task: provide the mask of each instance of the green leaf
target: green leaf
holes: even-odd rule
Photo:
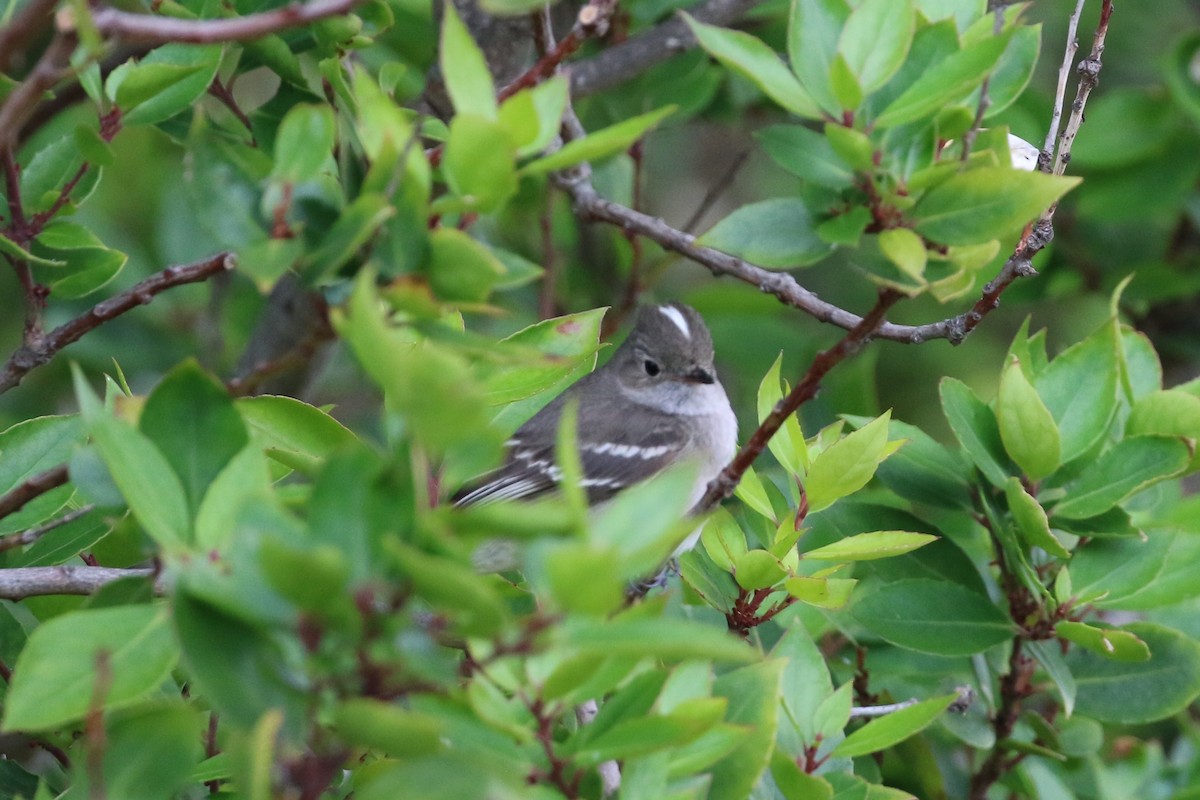
[[[3,728],[8,731],[35,731],[51,729],[82,718],[101,696],[103,709],[113,709],[131,704],[157,688],[174,667],[179,655],[164,606],[137,605],[72,612],[43,623],[31,634],[16,663],[6,701]],[[106,662],[102,672],[97,665],[100,657]]]
[[[1005,486],[1006,499],[1018,531],[1029,545],[1040,547],[1048,553],[1059,558],[1070,558],[1070,553],[1051,532],[1046,514],[1040,503],[1026,491],[1019,480],[1011,476]]]
[[[1143,662],[1150,659],[1151,654],[1146,644],[1134,634],[1126,630],[1097,627],[1080,622],[1064,621],[1056,625],[1054,631],[1057,636],[1113,660],[1120,661]]]
[[[454,628],[470,635],[493,635],[506,621],[506,609],[490,576],[479,575],[472,570],[448,559],[421,552],[394,539],[385,539],[384,549],[417,594],[428,601],[441,611],[449,613]]]
[[[1052,516],[1070,519],[1079,519],[1099,515],[1131,496],[1153,484],[1180,473],[1186,468],[1191,458],[1191,453],[1187,445],[1179,439],[1151,436],[1136,436],[1122,440],[1082,471],[1078,478],[1065,486],[1066,496],[1052,511]]]
[[[61,267],[65,265],[66,261],[39,257],[2,234],[0,234],[0,252],[15,259],[46,267]]]
[[[935,241],[950,245],[972,245],[1010,234],[1029,222],[1080,182],[1080,178],[1051,176],[1042,173],[1016,170],[1009,167],[980,167],[957,174],[928,191],[912,210],[916,231]]]
[[[879,531],[854,535],[804,553],[802,558],[810,560],[841,561],[859,561],[893,557],[915,550],[940,538],[929,534],[901,531]]]
[[[1062,701],[1064,715],[1068,718],[1073,714],[1077,692],[1077,685],[1073,676],[1065,661],[1058,642],[1052,640],[1048,640],[1027,642],[1026,646],[1054,683]]]
[[[794,476],[803,475],[808,465],[808,456],[806,444],[797,414],[789,414],[775,434],[768,442],[768,447],[777,460]],[[781,383],[780,373],[783,355],[782,351],[760,383],[757,398],[757,411],[760,422],[765,419],[783,397],[784,389]]]
[[[456,112],[478,115],[489,120],[496,119],[498,110],[496,101],[494,84],[483,54],[460,17],[454,3],[445,3],[441,35],[440,62],[443,79]]]
[[[324,460],[335,450],[358,440],[353,433],[324,411],[289,397],[264,395],[236,400],[236,407],[244,419],[255,442],[265,450],[284,451],[299,454],[314,460]]]
[[[814,119],[822,118],[820,110],[812,98],[775,52],[760,40],[747,33],[705,24],[683,12],[683,17],[703,49],[729,69],[749,80],[781,107],[799,116]]]
[[[249,441],[246,427],[223,386],[203,371],[193,359],[188,359],[170,371],[147,399],[139,420],[139,429],[158,448],[181,481],[193,519],[207,490],[220,472]]]
[[[800,125],[774,125],[756,131],[754,135],[770,157],[785,170],[816,185],[839,190],[849,187],[853,181],[853,172],[841,157],[835,152],[828,139],[820,133]]]
[[[1125,628],[1145,643],[1152,655],[1148,662],[1115,661],[1082,649],[1071,650],[1066,660],[1078,683],[1077,712],[1103,722],[1118,724],[1141,724],[1167,718],[1181,711],[1200,694],[1200,643],[1172,629],[1150,623],[1132,623]]]
[[[172,602],[173,618],[189,680],[197,691],[225,722],[240,728],[251,728],[268,712],[285,715],[295,722],[303,706],[304,693],[292,683],[295,676],[289,671],[279,645],[269,634],[238,618],[218,610],[208,603],[193,596],[187,590],[177,590]]]
[[[560,629],[561,642],[576,652],[604,656],[655,657],[670,661],[681,661],[691,659],[706,659],[739,663],[755,660],[757,656],[753,649],[730,634],[725,630],[684,619],[666,618],[629,619],[619,618],[610,621],[575,619],[564,621]]]
[[[150,536],[163,547],[176,548],[184,546],[191,539],[188,499],[182,484],[170,463],[148,437],[127,423],[112,416],[104,409],[77,367],[73,367],[75,388],[82,415],[92,439],[111,475],[138,521]]]
[[[1062,461],[1059,431],[1051,414],[1014,357],[1002,374],[996,404],[996,417],[1005,449],[1012,459],[1031,480],[1039,480],[1053,473]]]
[[[512,357],[485,373],[486,395],[489,404],[507,404],[533,397],[556,387],[563,381],[575,375],[581,366],[591,369],[599,346],[599,332],[605,309],[601,308],[539,321],[505,338],[500,347],[511,346]]]
[[[876,168],[874,164],[876,145],[866,134],[852,127],[831,122],[827,122],[824,127],[825,137],[834,151],[842,159],[853,169],[860,172],[869,172]]]
[[[556,152],[535,160],[521,168],[520,175],[540,175],[564,169],[586,161],[591,162],[625,151],[676,110],[676,106],[668,106],[620,122],[606,128],[590,133],[583,138],[569,142]]]
[[[1008,617],[985,597],[958,584],[921,578],[903,580],[881,586],[857,601],[852,610],[855,619],[878,636],[900,647],[938,655],[957,656],[979,653],[1010,638],[1015,630]]]
[[[851,12],[849,5],[843,0],[796,0],[792,5],[788,28],[787,50],[792,68],[801,83],[825,112],[831,115],[838,114],[841,110],[834,96],[830,81],[830,71],[835,57],[842,30]]]
[[[499,207],[515,193],[517,188],[517,176],[514,158],[515,149],[510,141],[507,129],[496,121],[474,113],[460,112],[450,122],[450,132],[442,162],[447,182],[453,192],[464,200],[469,208],[483,212],[492,211]]]
[[[300,183],[315,178],[331,160],[335,141],[336,127],[333,111],[328,105],[306,104],[296,104],[290,109],[281,122],[274,144],[273,177],[283,182]]]
[[[879,466],[876,475],[879,481],[899,495],[917,503],[925,503],[946,508],[965,508],[970,506],[969,465],[955,453],[917,427],[892,418],[889,425],[889,442],[903,441],[903,446]],[[869,422],[870,418],[846,417],[847,421],[858,427]]]
[[[945,711],[957,697],[952,694],[923,701],[878,718],[851,734],[831,751],[834,757],[857,757],[880,751],[892,746],[923,730]]]
[[[314,249],[309,252],[300,265],[301,272],[309,281],[316,281],[337,271],[354,257],[357,253],[375,234],[383,224],[396,213],[388,198],[379,193],[367,193],[359,196],[345,209]]]
[[[465,232],[457,229],[440,227],[429,235],[430,254],[429,271],[429,283],[439,298],[454,302],[484,302],[490,294],[493,287],[505,274],[505,268],[496,256],[484,245],[478,242]]]
[[[90,783],[89,770],[79,769],[70,791],[73,797],[91,796],[91,790],[97,788],[107,796],[126,798],[130,800],[152,800],[174,796],[188,781],[196,764],[202,757],[202,734],[204,723],[202,712],[179,703],[167,705],[152,705],[117,712],[109,716],[105,724],[102,773],[104,785],[94,788]]]
[[[1184,437],[1195,440],[1200,438],[1200,397],[1178,389],[1151,392],[1139,398],[1134,402],[1125,426],[1125,436],[1155,435]]]
[[[208,89],[216,75],[224,49],[222,45],[167,44],[155,48],[136,64],[128,63],[113,71],[107,79],[106,92],[122,111],[122,124],[126,126],[160,123],[190,108]]]
[[[910,47],[915,29],[915,16],[912,0],[864,0],[852,11],[843,28],[838,43],[838,51],[864,91],[868,95],[888,81],[902,65]]]
[[[35,248],[38,255],[44,255],[56,262],[59,268],[54,269],[48,282],[54,295],[63,299],[71,299],[85,296],[105,285],[120,272],[127,260],[126,254],[109,248],[88,228],[70,221],[60,219],[51,221],[37,238]]]
[[[708,800],[743,800],[751,795],[751,790],[768,766],[776,735],[781,681],[786,662],[781,659],[773,659],[722,674],[713,684],[713,696],[728,698],[729,703],[726,721],[732,724],[746,727],[751,731],[736,749],[712,768],[712,782],[707,795]]]
[[[749,551],[744,532],[727,509],[718,507],[704,524],[701,535],[701,540],[708,555],[719,568],[732,572],[736,563]]]
[[[756,549],[742,554],[735,563],[733,572],[735,579],[742,588],[749,590],[755,590],[769,587],[775,585],[787,575],[787,571],[778,558],[768,551]]]
[[[962,98],[978,87],[1003,54],[1012,35],[1012,29],[998,36],[988,37],[937,62],[883,109],[875,121],[877,127],[890,127],[916,121],[932,114],[954,101]]]
[[[522,157],[539,153],[552,143],[560,128],[562,117],[568,101],[569,85],[565,76],[557,75],[532,88],[520,91],[505,101],[499,109],[499,122],[506,130],[516,149],[517,156]]]
[[[981,401],[967,385],[954,378],[943,378],[939,385],[939,392],[944,413],[952,431],[967,455],[994,486],[1001,487],[1005,486],[1013,466],[1004,448],[995,414],[986,404]]]
[[[445,735],[445,724],[438,717],[366,697],[356,697],[340,702],[333,712],[333,723],[340,736],[354,744],[380,751],[394,757],[414,757],[436,752],[444,748],[440,737]]]
[[[1166,531],[1153,531],[1151,536],[1110,539],[1098,539],[1077,550],[1070,565],[1074,596],[1082,603],[1097,603],[1121,608],[1125,599],[1146,587],[1154,585],[1167,563],[1173,542],[1177,537]]]
[[[849,495],[865,486],[874,475],[879,463],[886,457],[890,411],[877,418],[872,422],[853,432],[824,449],[812,462],[805,484],[810,513],[826,508],[838,499]]]
[[[863,90],[844,58],[839,52],[835,57],[830,69],[830,85],[835,98],[840,108],[850,112],[858,111],[864,99]]]
[[[619,609],[624,602],[625,582],[622,577],[619,554],[611,547],[603,547],[583,542],[572,541],[557,543],[545,554],[543,567],[549,587],[549,595],[558,606],[568,612],[591,615],[607,615]]]
[[[817,234],[815,221],[805,202],[797,198],[778,198],[741,206],[696,240],[699,245],[714,248],[770,269],[788,269],[810,265],[827,256],[834,248]]]
[[[67,461],[77,447],[83,443],[85,436],[84,425],[79,416],[37,416],[19,423],[0,433],[0,495],[4,495],[27,480]],[[58,509],[67,498],[51,496],[49,505],[41,498],[32,500],[19,512],[3,519],[3,523],[17,522],[16,530],[37,524]]]
[[[1116,325],[1109,320],[1090,336],[1061,353],[1032,379],[1037,391],[1051,413],[1061,434],[1062,462],[1067,463],[1086,453],[1106,435],[1117,408],[1119,361],[1119,343],[1116,339]]]
[[[834,610],[844,607],[849,601],[852,592],[857,583],[856,579],[840,579],[820,577],[796,576],[787,580],[784,585],[789,595],[807,604],[821,608]]]
[[[1033,75],[1040,53],[1042,25],[1031,25],[1018,27],[1013,34],[1008,46],[990,75],[988,89],[989,106],[983,120],[991,120],[1012,105],[1024,91]]]
[[[802,771],[794,759],[787,756],[777,748],[772,755],[770,767],[772,777],[777,788],[785,800],[833,800],[834,791],[831,785],[821,777],[812,775]]]
[[[885,257],[903,273],[911,278],[919,280],[924,275],[928,254],[924,242],[917,234],[906,228],[896,228],[883,231],[878,235],[879,247]]]

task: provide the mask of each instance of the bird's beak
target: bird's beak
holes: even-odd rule
[[[701,367],[697,366],[682,376],[684,382],[700,384],[714,384],[716,379],[712,371]]]

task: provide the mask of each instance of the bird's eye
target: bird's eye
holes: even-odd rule
[[[647,375],[653,377],[659,375],[661,369],[658,363],[651,359],[646,358],[643,363],[644,369]]]

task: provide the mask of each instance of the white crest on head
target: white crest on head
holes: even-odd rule
[[[691,334],[689,325],[684,315],[677,308],[670,306],[659,306],[658,310],[672,322],[683,334],[685,338],[690,340]]]

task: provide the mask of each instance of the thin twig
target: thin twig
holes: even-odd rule
[[[20,130],[49,90],[68,74],[69,58],[74,47],[74,37],[59,35],[54,37],[29,75],[0,103],[0,151],[13,149]]]
[[[1057,140],[1069,76],[1074,57],[1078,47],[1077,35],[1078,25],[1086,0],[1077,0],[1076,6],[1068,22],[1067,42],[1062,63],[1059,69],[1054,103],[1049,127],[1042,151],[1047,163],[1052,159]]]
[[[130,577],[152,577],[156,571],[150,568],[113,568],[107,567],[62,565],[49,567],[27,567],[7,569],[0,569],[0,599],[18,600],[35,596],[58,595],[89,595],[111,582]]]
[[[650,30],[605,50],[596,56],[573,65],[570,72],[572,97],[583,97],[606,90],[635,77],[651,67],[696,46],[695,37],[682,19],[676,16]],[[695,19],[709,24],[723,25],[739,18],[764,0],[710,0],[688,11]]]
[[[704,197],[691,216],[681,229],[684,233],[693,234],[721,195],[731,187],[737,175],[748,159],[751,151],[747,149],[740,152],[706,193]]]
[[[18,58],[26,54],[28,45],[40,36],[43,31],[49,29],[52,23],[52,15],[58,0],[33,0],[18,11],[10,23],[0,30],[0,73],[6,73],[17,64]]]
[[[988,72],[980,86],[980,94],[974,119],[969,129],[964,133],[962,146],[961,161],[966,162],[969,158],[974,146],[975,141],[982,126],[986,114],[991,105],[989,91],[992,72]],[[993,36],[999,37],[1003,31],[1006,6],[999,6],[994,11]]]
[[[89,504],[35,528],[29,529],[21,532],[0,537],[0,552],[32,544],[51,531],[75,521],[95,510],[95,505]]]
[[[0,497],[0,518],[3,518],[19,510],[32,500],[67,482],[69,478],[67,464],[61,464],[27,479]]]
[[[95,28],[103,35],[127,41],[156,42],[205,43],[228,42],[252,40],[290,28],[300,26],[329,17],[348,13],[363,0],[313,0],[304,4],[292,3],[270,11],[236,18],[196,20],[132,13],[109,7],[94,12],[92,19]]]
[[[1083,122],[1085,106],[1092,90],[1098,83],[1107,32],[1113,8],[1112,0],[1103,0],[1101,7],[1100,16],[1094,35],[1092,48],[1088,57],[1079,63],[1077,70],[1080,77],[1076,97],[1072,105],[1070,114],[1057,145],[1057,151],[1054,158],[1053,175],[1063,175],[1070,158],[1074,140]]]
[[[30,371],[49,362],[60,350],[101,325],[141,305],[151,302],[155,296],[174,287],[202,281],[233,268],[235,264],[232,254],[221,253],[201,261],[182,266],[172,266],[140,282],[128,290],[97,304],[90,310],[39,338],[37,342],[24,344],[14,352],[0,371],[0,395],[18,385]]]
[[[694,512],[701,513],[715,507],[733,492],[745,472],[766,447],[770,439],[789,417],[817,394],[822,380],[828,372],[844,360],[856,354],[870,339],[883,322],[887,312],[903,295],[892,289],[882,289],[871,311],[835,345],[815,356],[804,376],[787,395],[779,401],[727,466],[709,484],[705,494],[696,505]]]

